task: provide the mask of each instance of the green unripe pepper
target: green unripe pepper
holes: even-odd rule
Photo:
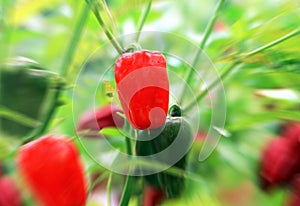
[[[21,59],[16,59],[4,65],[0,65],[0,107],[10,111],[12,111],[38,121],[41,116],[48,90],[55,85],[53,80],[57,78],[57,75],[41,68],[40,65],[28,59],[23,58]],[[0,115],[0,132],[6,135],[15,137],[24,136],[36,127],[36,125],[25,125],[4,116],[4,117]]]
[[[139,139],[145,139],[154,138],[148,141],[137,141],[136,148],[136,152],[138,156],[147,156],[158,153],[164,151],[169,148],[172,143],[178,138],[180,138],[181,152],[187,151],[192,140],[192,134],[188,122],[182,117],[177,116],[179,111],[172,112],[177,115],[174,117],[168,117],[165,123],[162,128],[157,129],[148,131],[149,130],[143,130],[139,132]],[[175,198],[179,196],[184,189],[184,178],[178,176],[167,174],[165,171],[154,174],[144,176],[145,181],[153,187],[162,188],[166,194],[167,198]],[[176,161],[173,166],[184,170],[186,166],[186,155],[184,152],[184,155]],[[176,158],[176,156],[172,151],[165,154],[161,159],[164,160],[172,159],[172,157]],[[162,163],[168,164],[168,161]]]

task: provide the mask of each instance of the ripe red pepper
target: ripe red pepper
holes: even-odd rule
[[[67,138],[56,135],[49,135],[26,144],[21,147],[17,156],[17,167],[21,175],[29,187],[35,198],[45,206],[85,206],[87,195],[86,184],[84,174],[83,165],[81,164],[78,152],[74,144]]]
[[[87,137],[99,136],[99,131],[104,128],[109,127],[115,127],[120,128],[124,126],[124,121],[123,117],[120,116],[116,113],[123,113],[123,111],[122,110],[118,108],[116,104],[111,104],[113,105],[109,105],[99,108],[95,109],[97,110],[88,111],[82,114],[79,120],[78,126],[77,127],[77,131],[89,130],[89,132],[83,134]]]
[[[2,176],[4,177],[0,177],[0,206],[21,206],[22,204],[22,200],[21,195],[12,178]]]
[[[129,122],[134,128],[143,130],[146,129],[154,129],[158,128],[164,124],[168,110],[169,96],[169,83],[167,74],[165,57],[159,52],[153,52],[145,50],[143,50],[130,53],[124,53],[116,60],[114,73],[117,86],[118,95],[125,114]]]

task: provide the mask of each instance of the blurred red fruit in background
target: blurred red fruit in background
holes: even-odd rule
[[[282,131],[282,136],[287,138],[294,142],[295,146],[298,146],[300,150],[300,123],[298,122],[291,122],[283,126]]]
[[[56,135],[49,135],[33,141],[21,147],[17,155],[17,167],[21,176],[23,177],[34,197],[45,206],[84,206],[86,202],[87,194],[83,167],[80,161],[79,154],[75,145],[70,139]]]
[[[22,204],[22,200],[21,195],[18,189],[15,184],[14,180],[12,178],[3,176],[1,177],[0,178],[0,206],[21,206]]]
[[[275,138],[270,141],[267,145],[267,147],[263,150],[261,163],[260,178],[261,187],[265,190],[268,190],[276,186],[288,183],[292,179],[295,174],[299,172],[300,168],[300,153],[293,143],[286,138]]]
[[[147,184],[144,186],[143,201],[143,206],[153,206],[160,205],[160,204],[163,200],[165,197],[165,195],[162,189],[153,187]]]
[[[109,127],[113,127],[122,128],[124,124],[124,119],[117,113],[123,113],[121,109],[118,108],[116,104],[112,104],[94,110],[83,113],[79,119],[79,122],[77,127],[77,131],[85,131],[87,132],[82,135],[88,137],[98,136],[99,131],[104,128]]]
[[[287,206],[299,206],[300,204],[300,174],[296,175],[295,177],[291,183],[291,195],[290,193],[287,201]]]

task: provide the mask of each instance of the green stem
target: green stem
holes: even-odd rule
[[[287,40],[296,35],[300,34],[300,28],[296,29],[285,35],[269,43],[254,50],[246,53],[241,56],[242,59],[247,58],[256,54],[263,51],[276,45],[285,41],[286,40]]]
[[[123,191],[120,203],[120,206],[127,206],[130,200],[133,183],[133,176],[128,175],[126,179],[125,185]],[[127,137],[125,137],[127,151],[128,155],[132,155],[132,149],[130,139]]]
[[[111,192],[112,178],[112,173],[113,175],[112,171],[109,175],[107,183],[107,187],[106,191],[107,195],[107,205],[110,206],[111,204]]]
[[[61,67],[61,72],[60,72],[62,76],[67,75],[67,72],[71,63],[72,63],[73,58],[76,51],[76,49],[80,40],[80,38],[89,15],[89,6],[85,4],[82,9],[81,13],[78,19],[73,32],[72,31],[73,36],[71,38],[64,57],[63,58],[62,64]]]
[[[112,25],[112,30],[116,37],[118,38],[118,34],[116,25],[113,17],[107,5],[105,0],[101,0],[102,7],[103,7],[106,13],[109,18]]]
[[[192,64],[189,68],[188,72],[185,78],[185,82],[186,82],[181,92],[180,98],[179,99],[179,103],[181,104],[183,102],[186,92],[185,92],[188,86],[188,84],[191,80],[193,73],[193,68],[198,60],[199,60],[199,57],[205,46],[214,26],[219,14],[220,8],[221,10],[223,3],[226,1],[224,0],[219,0],[213,15],[207,25],[205,29],[203,38],[201,42],[200,41],[199,49],[198,49]]]
[[[220,75],[220,78],[215,79],[207,88],[198,95],[196,97],[196,102],[198,102],[212,89],[220,82],[218,81],[224,80],[231,72],[235,67],[242,63],[242,59],[243,60],[252,56],[258,53],[277,45],[299,34],[300,34],[300,28],[298,28],[283,36],[269,43],[258,48],[243,54],[239,57],[230,65],[225,69],[223,71]],[[194,105],[192,101],[190,104],[189,104],[183,109],[185,113],[186,112],[189,111]]]
[[[94,0],[86,0],[87,4],[90,5],[93,12],[98,22],[103,29],[105,34],[112,44],[118,53],[121,54],[123,53],[123,49],[119,43],[114,37],[113,35],[109,30],[105,24],[101,16],[99,11],[100,9],[100,5]]]
[[[75,26],[74,32],[72,32],[73,36],[71,38],[64,56],[62,62],[61,69],[60,74],[61,72],[61,76],[65,76],[71,64],[77,47],[83,30],[85,24],[88,18],[89,10],[89,6],[86,4],[84,4],[80,15]],[[63,87],[58,87],[54,92],[54,94],[49,104],[49,109],[46,114],[42,124],[41,127],[37,128],[29,137],[25,138],[25,139],[22,144],[24,144],[35,139],[37,137],[43,134],[47,129],[56,110],[58,100],[62,92]]]
[[[151,9],[152,1],[153,0],[149,0],[149,1],[145,10],[142,15],[142,19],[141,17],[140,21],[138,25],[138,28],[135,39],[135,42],[138,42],[140,37],[140,34],[145,23],[147,17]]]
[[[130,140],[130,138],[126,137],[125,136],[126,148],[128,155],[132,155],[132,148]]]
[[[0,116],[18,123],[24,125],[24,126],[35,127],[39,126],[41,122],[38,121],[30,117],[18,112],[14,110],[10,110],[10,109],[3,106],[0,106]]]
[[[127,176],[126,182],[124,188],[120,203],[120,206],[127,206],[129,203],[131,195],[131,190],[133,183],[133,176]]]

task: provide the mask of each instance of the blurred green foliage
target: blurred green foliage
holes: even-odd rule
[[[181,199],[168,201],[163,205],[196,205],[215,206],[220,205],[237,206],[258,205],[271,206],[282,205],[285,195],[283,190],[276,191],[271,194],[265,194],[259,188],[256,178],[261,149],[269,138],[277,135],[279,126],[284,122],[291,120],[300,121],[300,39],[299,35],[243,60],[224,82],[227,101],[227,116],[225,130],[231,135],[227,138],[222,138],[215,152],[204,162],[197,161],[202,142],[195,143],[189,155],[189,170],[187,174],[187,189]],[[85,1],[65,0],[2,0],[0,4],[0,63],[17,56],[22,56],[35,60],[48,70],[57,73],[61,71],[62,60]],[[238,59],[242,54],[251,51],[279,38],[295,29],[299,29],[300,15],[299,9],[300,3],[296,0],[255,0],[251,1],[230,0],[226,1],[204,51],[212,61],[218,72],[222,72],[222,68]],[[89,58],[98,49],[109,43],[94,16],[90,12],[73,59],[66,76],[67,87],[60,99],[61,105],[51,123],[50,133],[61,133],[71,136],[75,136],[76,117],[82,112],[94,106],[104,105],[112,101],[104,95],[104,84],[94,75],[101,66],[112,64],[111,60],[117,57],[115,51],[109,50],[101,56]],[[206,26],[213,13],[217,1],[205,1],[155,0],[142,31],[154,31],[167,32],[184,38],[196,45],[201,41]],[[101,13],[109,29],[118,37],[136,32],[140,17],[148,1],[144,0],[106,0],[112,19],[102,8]],[[14,148],[19,142],[12,139],[0,137],[0,160],[9,162],[13,161]],[[210,100],[206,98],[200,103],[200,129],[203,133],[209,129],[211,119]],[[72,110],[73,96],[72,89],[76,87],[77,77],[84,64],[87,69],[78,91],[79,96],[76,110]],[[168,56],[169,68],[183,77],[188,65],[178,59]],[[173,44],[174,48],[190,56],[196,51],[189,51],[180,42]],[[155,41],[149,40],[148,44],[160,48],[162,42],[168,39],[156,39]],[[88,90],[92,86],[97,88],[95,102],[90,102],[88,97],[96,92]],[[112,137],[113,144],[121,147],[122,138]],[[194,79],[190,86],[198,87],[199,79]],[[282,95],[279,89],[283,89],[294,95]],[[85,158],[87,167],[94,164]],[[106,79],[114,79],[109,72]],[[27,99],[26,95],[20,95],[18,99],[22,98]],[[0,116],[4,113],[0,105]],[[113,136],[121,135],[112,131]],[[197,178],[193,178],[191,174],[197,174]],[[107,129],[103,134],[111,132]],[[119,187],[124,183],[120,181]]]

